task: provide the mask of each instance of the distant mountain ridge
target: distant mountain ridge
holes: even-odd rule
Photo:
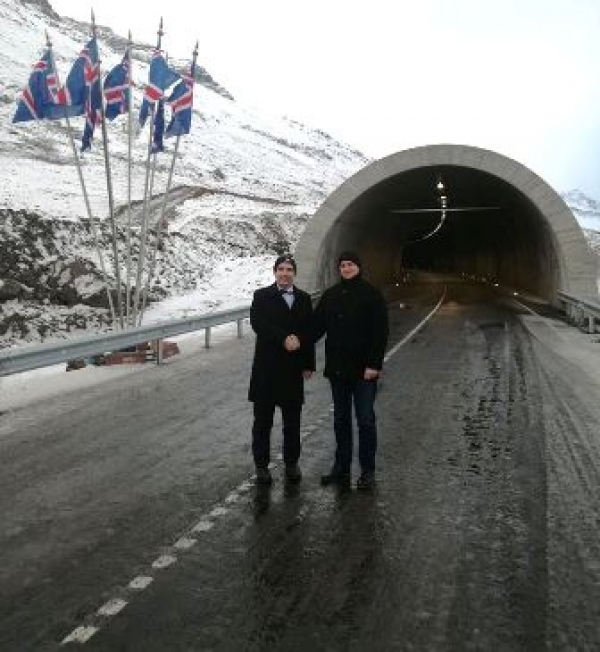
[[[581,213],[587,213],[595,215],[600,215],[600,201],[593,199],[589,197],[579,189],[573,189],[567,192],[561,193],[561,196],[565,202],[569,205],[572,210],[576,210]]]
[[[561,197],[569,207],[583,229],[589,231],[596,231],[600,232],[600,201],[589,197],[579,189],[573,189],[567,192],[561,193]],[[586,235],[589,241],[591,237]]]

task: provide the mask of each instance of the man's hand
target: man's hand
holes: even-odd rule
[[[289,352],[297,351],[300,347],[300,342],[297,336],[292,334],[287,336],[284,342],[284,348]]]
[[[309,370],[303,370],[302,374],[304,379],[307,380],[308,380],[312,377],[313,373],[313,371]]]
[[[378,370],[373,369],[369,368],[365,368],[364,375],[364,380],[373,380],[379,378],[381,372]]]

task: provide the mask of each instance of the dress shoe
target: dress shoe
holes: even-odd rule
[[[375,480],[375,476],[373,472],[363,472],[358,479],[355,487],[359,490],[369,491],[374,489],[376,484]]]
[[[327,474],[321,476],[321,485],[326,486],[331,485],[348,486],[350,485],[351,477],[350,472],[343,472],[338,470],[334,468]]]

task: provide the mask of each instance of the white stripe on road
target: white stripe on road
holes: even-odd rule
[[[444,287],[444,291],[438,303],[428,315],[411,331],[386,354],[384,358],[384,363],[388,360],[408,341],[432,318],[439,309],[443,303],[445,298],[447,289]]]
[[[97,612],[98,615],[110,617],[115,615],[121,611],[127,604],[127,601],[120,599],[116,598],[110,600],[101,607]]]
[[[206,532],[213,528],[214,523],[208,520],[201,520],[193,527],[191,531],[195,533]]]
[[[62,645],[70,643],[84,643],[88,641],[98,630],[98,628],[91,626],[79,626],[61,642],[61,646]]]
[[[177,557],[170,555],[162,555],[155,560],[152,564],[152,568],[156,569],[161,570],[170,566],[177,562]]]
[[[129,583],[128,588],[138,591],[143,590],[149,586],[153,581],[153,577],[147,576],[138,576]]]
[[[197,539],[189,537],[182,537],[174,544],[174,548],[181,550],[186,550],[190,549],[197,543]]]

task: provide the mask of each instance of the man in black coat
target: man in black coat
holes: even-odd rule
[[[352,405],[353,401],[358,426],[360,475],[357,485],[357,489],[370,489],[374,486],[375,458],[377,446],[377,433],[374,403],[388,337],[388,322],[387,307],[381,292],[362,278],[360,259],[354,251],[345,251],[338,258],[341,281],[325,291],[315,310],[315,340],[326,334],[325,352],[326,358],[324,374],[330,381],[334,406],[334,427],[336,442],[335,460],[331,471],[320,479],[323,484],[349,485],[353,444],[352,421]]]
[[[254,421],[252,431],[252,447],[258,484],[269,484],[273,481],[268,467],[270,460],[270,439],[275,407],[280,406],[283,422],[283,455],[285,466],[285,477],[287,482],[300,482],[301,474],[298,464],[300,453],[300,422],[302,406],[304,401],[304,379],[309,379],[315,369],[315,350],[311,332],[313,311],[310,295],[293,285],[297,264],[290,255],[278,257],[274,265],[275,284],[255,291],[250,313],[251,325],[256,334],[256,343],[248,399],[254,403]]]

